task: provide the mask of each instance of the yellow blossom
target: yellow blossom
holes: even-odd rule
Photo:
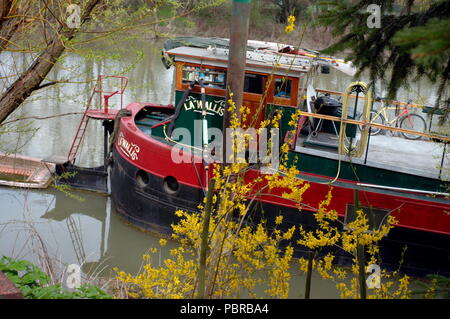
[[[283,217],[284,216],[280,215],[276,217],[275,222],[276,225],[280,225],[282,223]]]
[[[285,28],[285,32],[288,33],[292,32],[295,28],[295,25],[294,24],[296,19],[295,16],[290,16],[289,15],[287,23],[288,21],[288,23],[286,27]]]

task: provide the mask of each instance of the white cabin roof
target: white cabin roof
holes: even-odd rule
[[[259,52],[251,51],[247,51],[247,56],[246,71],[251,71],[263,73],[273,73],[279,75],[298,77],[303,73],[308,72],[314,62],[313,59],[297,55],[277,53],[272,51],[263,51]],[[182,46],[169,50],[166,53],[174,57],[175,61],[180,61],[199,64],[205,64],[227,68],[228,66],[228,60],[229,50],[224,48],[206,48],[186,47]]]

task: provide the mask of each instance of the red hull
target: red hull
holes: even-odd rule
[[[398,226],[423,231],[446,235],[450,235],[450,201],[434,200],[423,195],[419,196],[404,192],[395,191],[388,191],[373,189],[367,190],[357,186],[355,182],[339,179],[333,185],[333,198],[329,207],[336,210],[340,216],[345,216],[346,208],[348,203],[353,203],[354,188],[361,189],[359,198],[361,205],[390,210],[399,222]],[[123,158],[136,167],[159,177],[174,176],[180,184],[201,189],[201,185],[205,185],[205,179],[199,181],[198,176],[205,177],[205,170],[199,159],[194,163],[174,163],[171,159],[172,146],[145,135],[136,125],[134,118],[144,105],[152,105],[147,103],[132,103],[126,108],[133,112],[131,117],[122,118],[119,133],[119,137],[116,143],[116,149]],[[320,202],[325,199],[330,186],[326,184],[319,183],[311,180],[323,179],[325,183],[330,177],[304,173],[303,178],[310,182],[310,188],[305,192],[303,200],[306,210],[313,210],[318,207]],[[295,207],[294,203],[284,199],[265,195],[261,197],[261,201],[275,205],[291,207]],[[254,179],[260,172],[252,171],[248,173],[247,178]],[[281,196],[281,190],[272,193]]]

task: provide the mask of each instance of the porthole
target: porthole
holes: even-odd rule
[[[146,172],[142,170],[138,170],[136,174],[136,180],[137,184],[141,187],[144,187],[148,185],[149,181],[149,177],[147,173],[148,172]]]
[[[163,181],[163,187],[165,192],[169,194],[174,194],[178,192],[179,188],[179,184],[177,180],[173,177],[171,176],[167,176]]]

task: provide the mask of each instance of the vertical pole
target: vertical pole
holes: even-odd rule
[[[123,107],[123,97],[124,89],[123,85],[124,87],[123,83],[124,79],[122,76],[121,81],[121,86],[120,90],[121,88],[120,94],[121,98],[120,96],[121,102],[120,102],[121,104],[120,109],[124,108]]]
[[[357,248],[357,255],[358,265],[359,281],[360,295],[360,299],[366,299],[367,297],[366,288],[365,267],[365,265],[364,246],[358,243]]]
[[[446,142],[444,143],[443,152],[440,165],[439,174],[438,178],[441,179],[442,172],[445,156],[446,153],[446,149],[448,142]]]
[[[227,78],[227,89],[225,102],[227,103],[230,98],[231,97],[237,108],[237,113],[242,105],[246,59],[248,33],[249,25],[250,6],[251,0],[233,0],[232,14],[230,36],[230,44],[228,65]],[[226,128],[230,126],[230,115],[228,111],[229,105],[226,104],[223,120],[223,162],[227,163],[226,156]],[[230,93],[234,93],[232,97],[230,95]]]
[[[103,101],[102,86],[102,75],[98,75],[99,92],[100,93],[99,96],[100,108],[102,108]],[[94,92],[96,88],[94,86]]]
[[[366,287],[365,268],[365,264],[364,245],[360,244],[357,244],[357,251],[356,251],[358,267],[358,278],[360,294],[360,299],[365,299],[367,298]],[[354,191],[354,198],[355,214],[356,216],[356,211],[360,209],[359,196],[358,190],[356,188]]]
[[[354,107],[353,114],[353,119],[356,119],[356,115],[358,100],[359,94],[362,90],[362,87],[360,86],[358,86],[356,91],[356,95]],[[353,137],[350,138],[349,152],[351,152],[353,148]],[[345,126],[345,130],[347,128],[346,124]],[[342,128],[343,127],[340,127],[340,131]]]
[[[104,99],[105,99],[104,112],[105,114],[108,113],[109,101],[109,96],[106,96],[105,94]]]
[[[312,273],[313,263],[315,255],[315,251],[311,250],[308,254],[308,261],[307,274],[305,286],[305,299],[310,299],[311,284],[312,278]]]
[[[202,79],[199,79],[199,83],[201,87],[201,94],[202,116],[202,134],[203,138],[202,145],[202,156],[204,164],[205,176],[205,186],[206,188],[208,184],[209,172],[209,165],[208,161],[205,160],[206,156],[206,152],[208,145],[208,128],[206,116],[207,116],[206,102],[205,89],[204,84]]]
[[[104,158],[104,169],[106,173],[108,170],[108,125],[107,120],[105,120],[103,121],[104,133],[104,152],[103,156]]]
[[[371,132],[372,128],[373,127],[369,126],[368,139],[365,154],[364,164],[366,164],[367,163],[368,153],[370,142]],[[374,101],[374,99],[372,99],[372,103],[369,114],[369,120],[368,118],[369,124],[371,121],[371,113],[373,109]]]
[[[197,298],[202,300],[205,296],[205,291],[206,269],[206,263],[208,247],[210,218],[212,209],[212,200],[214,192],[215,183],[215,179],[213,177],[209,182],[208,188],[207,197],[203,222],[203,228],[201,236],[201,242],[199,262],[198,278],[198,283]]]

